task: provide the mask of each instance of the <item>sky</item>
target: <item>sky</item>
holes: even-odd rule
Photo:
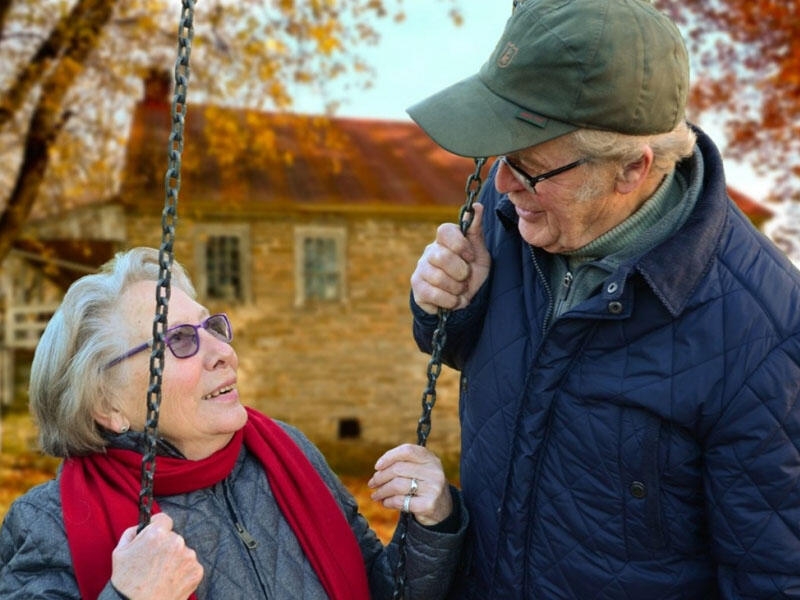
[[[377,46],[362,49],[361,54],[376,70],[372,89],[347,92],[336,115],[397,120],[410,120],[406,112],[408,107],[447,86],[475,74],[492,53],[511,11],[511,0],[463,0],[459,3],[464,22],[459,26],[454,25],[448,14],[449,3],[438,0],[406,0],[403,4],[406,20],[398,24],[389,19],[382,19],[375,24],[382,37]],[[725,164],[729,184],[758,201],[768,192],[769,181],[756,175],[749,167],[726,160]],[[299,112],[318,113],[324,111],[324,102],[312,93],[297,89],[294,108]],[[724,155],[725,140],[720,128],[706,118],[698,123],[715,141]]]
[[[458,3],[465,22],[459,26],[454,25],[448,14],[450,3],[439,0],[406,0],[403,4],[406,21],[397,23],[388,18],[374,22],[382,38],[377,46],[365,47],[360,50],[364,59],[376,69],[372,89],[349,93],[337,113],[339,115],[407,120],[406,108],[444,87],[476,73],[490,55],[510,14],[511,0],[469,0]],[[300,112],[321,112],[323,103],[310,93],[296,99],[296,109]]]

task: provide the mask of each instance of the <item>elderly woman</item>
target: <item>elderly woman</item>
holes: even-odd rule
[[[233,333],[226,315],[210,313],[196,301],[193,287],[182,267],[174,264],[163,377],[152,520],[137,534],[139,485],[146,414],[145,392],[148,385],[154,295],[158,271],[157,252],[142,247],[118,255],[99,274],[87,275],[72,285],[41,338],[32,365],[30,400],[44,452],[65,458],[56,479],[33,489],[14,502],[0,530],[0,597],[5,599],[34,597],[159,599],[214,598],[289,598],[354,600],[391,597],[398,552],[396,539],[385,548],[357,510],[356,502],[326,464],[318,450],[297,430],[241,405],[237,388],[237,355],[231,344]],[[376,502],[413,513],[406,536],[406,597],[429,600],[447,595],[467,523],[458,493],[447,484],[439,460],[422,446],[402,445],[381,456],[369,484]]]

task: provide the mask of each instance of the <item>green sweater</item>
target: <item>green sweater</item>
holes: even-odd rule
[[[697,200],[703,176],[702,157],[696,149],[694,155],[680,167],[666,176],[654,194],[633,214],[617,226],[577,250],[553,256],[550,281],[554,294],[554,319],[595,293],[604,280],[623,262],[645,253],[667,239],[683,225],[692,211]]]

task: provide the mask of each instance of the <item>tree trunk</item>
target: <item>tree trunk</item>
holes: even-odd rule
[[[115,3],[108,0],[80,0],[75,8],[80,7],[80,11],[73,10],[70,15],[74,20],[68,23],[60,22],[59,27],[66,25],[65,31],[69,34],[63,37],[63,51],[60,58],[45,80],[36,106],[32,114],[23,152],[23,159],[4,213],[0,217],[0,263],[5,258],[28,218],[45,176],[49,162],[50,148],[70,115],[64,112],[63,101],[82,70],[88,57],[97,45],[103,30],[111,18]]]

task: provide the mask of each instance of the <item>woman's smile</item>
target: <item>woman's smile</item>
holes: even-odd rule
[[[235,384],[227,384],[202,397],[202,400],[234,400],[238,401],[238,391]]]

